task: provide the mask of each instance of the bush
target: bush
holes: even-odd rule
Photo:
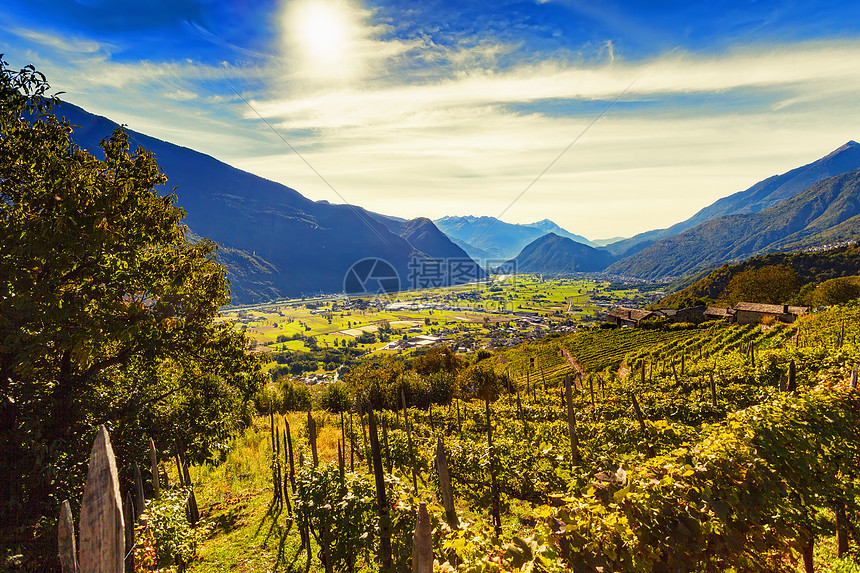
[[[198,543],[205,533],[205,528],[200,526],[196,528],[189,523],[186,514],[186,502],[189,491],[183,487],[162,492],[161,498],[151,500],[141,518],[141,523],[145,525],[140,532],[136,550],[136,562],[160,568],[177,564],[182,568],[190,563],[196,555]]]
[[[273,383],[269,383],[261,388],[254,397],[254,401],[258,411],[261,414],[267,414],[271,411],[282,411],[283,395],[277,385]]]
[[[324,409],[334,413],[342,412],[346,412],[350,410],[352,404],[352,400],[350,394],[349,389],[345,383],[338,381],[326,386],[323,391],[320,398],[320,406]]]
[[[280,411],[308,411],[311,407],[312,403],[310,390],[307,385],[303,383],[288,377],[283,377],[278,380],[282,396],[282,401]]]

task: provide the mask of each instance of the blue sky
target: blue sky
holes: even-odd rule
[[[860,2],[600,2],[573,0],[475,2],[439,0],[429,1],[290,0],[252,3],[238,0],[74,1],[6,0],[0,19],[0,51],[14,68],[33,62],[67,100],[143,132],[208,153],[228,163],[286,184],[314,199],[354,203],[384,213],[406,217],[468,214],[500,216],[514,223],[550,218],[572,231],[594,238],[631,234],[680,221],[717,199],[822,156],[860,134]],[[336,190],[322,181],[279,137],[286,139]]]

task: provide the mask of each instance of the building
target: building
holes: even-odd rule
[[[652,311],[622,307],[618,307],[607,312],[607,320],[616,324],[622,327],[637,327],[640,321],[649,318],[653,318],[662,316]]]
[[[807,307],[768,304],[745,302],[739,302],[732,307],[734,318],[733,322],[740,325],[752,324],[756,324],[767,318],[772,317],[784,323],[793,323],[797,317],[806,313],[808,309]]]

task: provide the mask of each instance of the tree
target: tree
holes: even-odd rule
[[[820,306],[847,303],[860,297],[860,277],[840,277],[821,282],[807,297],[810,304],[814,306]]]
[[[214,260],[216,245],[208,240],[189,242],[181,222],[185,212],[175,206],[176,195],[155,192],[166,180],[151,152],[141,149],[130,153],[127,134],[120,128],[101,142],[102,160],[76,146],[71,126],[50,113],[57,103],[44,76],[31,66],[15,73],[0,58],[0,362],[0,519],[30,520],[56,515],[60,500],[80,501],[89,447],[98,425],[104,423],[110,431],[120,470],[126,473],[131,460],[143,460],[149,435],[161,450],[172,452],[175,442],[195,461],[218,458],[263,378],[258,358],[247,353],[248,339],[229,324],[213,322],[219,308],[230,300],[225,270]]]
[[[743,301],[760,303],[779,304],[785,304],[798,292],[801,286],[801,280],[796,271],[786,265],[769,265],[760,268],[747,270],[734,276],[729,283],[722,297],[731,304]]]

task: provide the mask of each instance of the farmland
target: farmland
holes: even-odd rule
[[[278,412],[272,419],[280,436],[290,422],[296,489],[290,487],[290,461],[284,448],[272,450],[268,416],[237,439],[223,469],[204,466],[194,471],[213,527],[200,543],[201,559],[191,570],[214,571],[247,563],[287,571],[326,571],[325,556],[333,570],[371,571],[389,562],[394,570],[408,569],[419,503],[428,506],[436,571],[711,571],[799,571],[824,570],[854,571],[849,552],[856,546],[849,526],[859,511],[853,467],[860,458],[860,397],[848,382],[860,356],[856,342],[860,307],[848,306],[812,314],[793,325],[735,326],[718,322],[674,330],[594,329],[558,334],[470,358],[452,369],[424,375],[403,364],[402,357],[375,360],[349,374],[343,383],[349,397],[343,412],[315,409],[316,447],[307,426],[308,413]],[[435,454],[440,439],[444,445],[457,520],[452,522],[441,497]],[[390,524],[381,530],[372,472],[384,473]],[[368,410],[375,409],[380,468],[372,460]],[[242,523],[222,524],[230,499],[242,499]],[[284,490],[279,507],[271,479],[273,466]],[[390,551],[379,544],[382,534],[390,537]],[[401,390],[408,409],[395,408]],[[441,382],[450,394],[431,389]],[[227,540],[243,539],[241,547]]]
[[[467,351],[537,339],[551,332],[567,332],[579,326],[599,321],[599,314],[606,306],[643,300],[641,293],[634,289],[622,290],[610,288],[609,283],[597,283],[589,280],[549,279],[527,275],[500,279],[493,283],[402,292],[395,295],[351,298],[339,297],[284,301],[267,305],[227,309],[220,320],[233,321],[247,330],[257,348],[274,354],[268,368],[277,369],[276,353],[286,351],[323,354],[330,350],[339,349],[353,359],[368,353],[402,354],[406,348],[390,349],[390,342],[416,336],[434,337],[454,348]],[[317,360],[315,368],[305,371],[321,374],[344,362]]]

